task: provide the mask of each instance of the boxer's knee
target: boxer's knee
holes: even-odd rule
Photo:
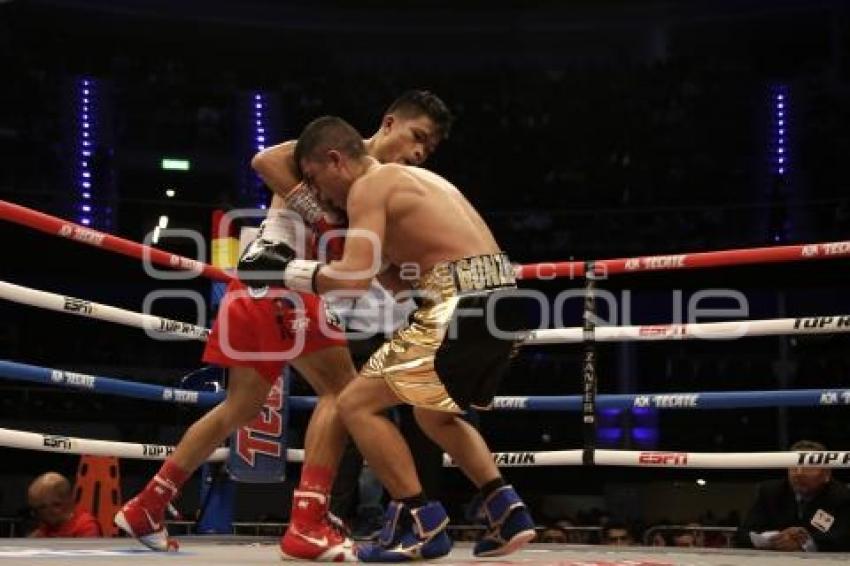
[[[235,427],[242,426],[252,421],[260,412],[266,400],[271,389],[271,383],[265,379],[255,369],[244,367],[231,368],[227,397],[220,407],[230,426]]]
[[[336,405],[337,411],[341,419],[346,423],[356,416],[358,410],[362,410],[362,406],[358,406],[358,396],[359,394],[354,387],[347,387],[338,394],[336,400]]]
[[[452,424],[457,417],[455,414],[427,409],[422,407],[414,407],[412,412],[417,423],[424,432],[439,427]]]
[[[337,397],[337,410],[341,417],[346,423],[366,415],[377,413],[377,410],[373,407],[375,399],[371,392],[371,382],[362,378],[357,378],[348,386],[341,391]]]
[[[355,377],[356,373],[347,348],[343,347],[333,347],[317,351],[300,357],[293,361],[292,365],[304,376],[319,396],[328,395],[335,395],[342,391]]]
[[[338,411],[346,423],[361,417],[377,416],[382,414],[387,408],[400,404],[400,400],[389,386],[384,379],[364,377],[360,375],[340,393],[337,400],[337,407]]]
[[[231,427],[240,427],[246,425],[255,419],[259,414],[265,402],[252,399],[239,398],[241,399],[233,399],[223,404],[226,409],[226,417]]]

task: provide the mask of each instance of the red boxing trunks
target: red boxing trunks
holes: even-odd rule
[[[285,362],[316,351],[335,346],[347,346],[345,336],[336,318],[326,308],[324,301],[316,295],[297,293],[283,288],[265,288],[257,290],[249,288],[238,280],[232,280],[222,301],[202,358],[204,362],[227,367],[250,367],[258,371],[264,379],[273,382],[281,372]]]

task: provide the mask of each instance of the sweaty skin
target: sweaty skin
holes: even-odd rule
[[[437,126],[429,116],[422,115],[411,118],[403,118],[390,113],[383,117],[380,127],[371,138],[363,140],[369,154],[381,163],[401,163],[411,165],[420,165],[435,151],[440,139]],[[301,181],[294,160],[295,140],[290,140],[265,149],[254,156],[251,163],[252,167],[274,193],[270,209],[285,209],[283,198]]]
[[[330,178],[322,185],[322,172],[316,171],[316,178],[311,178],[334,205],[347,211],[349,222],[349,232],[342,260],[321,269],[317,278],[317,290],[321,293],[336,289],[366,289],[375,270],[375,258],[384,258],[401,271],[401,279],[416,278],[439,262],[481,254],[498,253],[500,249],[491,232],[477,212],[455,186],[438,175],[420,168],[390,164],[382,165],[370,158],[351,164],[354,175],[360,174],[347,191],[344,182],[339,183]],[[363,237],[363,233],[374,234],[374,238]],[[305,174],[310,175],[308,163]]]
[[[357,157],[331,148],[319,156],[301,159],[300,167],[306,181],[333,205],[346,210],[350,222],[342,260],[318,267],[314,280],[317,293],[340,292],[347,294],[365,291],[384,259],[397,268],[385,273],[393,273],[399,286],[409,286],[438,263],[472,256],[499,253],[500,249],[489,229],[480,216],[455,186],[438,175],[416,167],[393,164],[382,165],[368,155]],[[403,402],[384,379],[375,379],[359,375],[338,397],[339,413],[364,456],[393,498],[397,500],[423,494],[409,449],[395,426],[383,416],[385,409]],[[501,476],[491,453],[479,432],[454,413],[416,406],[413,411],[418,424],[431,439],[449,454],[478,489]]]

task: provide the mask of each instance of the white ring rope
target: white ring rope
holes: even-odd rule
[[[164,334],[189,339],[205,340],[209,333],[208,329],[191,324],[153,315],[140,313],[76,298],[33,289],[0,281],[0,298],[32,306],[115,323],[142,329],[149,333],[160,336]]]
[[[163,460],[174,451],[174,447],[165,445],[129,443],[124,442],[88,439],[59,435],[38,433],[0,428],[0,446],[14,448],[82,455],[114,456],[121,458],[152,460]],[[230,450],[225,447],[220,447],[213,452],[208,461],[222,461],[228,458]],[[303,449],[287,449],[287,457],[289,461],[303,461]]]
[[[611,450],[594,450],[595,465],[612,466],[714,469],[754,469],[804,467],[850,468],[850,451],[814,451],[739,453],[701,453]],[[142,444],[86,439],[58,435],[44,434],[0,428],[0,446],[72,454],[83,454],[109,456],[134,459],[162,460],[173,452],[174,447],[154,444]],[[579,466],[583,465],[583,449],[540,452],[497,452],[493,454],[495,463],[500,467]],[[291,462],[302,462],[304,454],[303,449],[287,449],[287,459]],[[208,461],[221,461],[227,459],[229,448],[217,448]],[[444,454],[444,466],[453,466],[451,459]]]
[[[600,466],[716,469],[756,469],[802,467],[850,468],[850,451],[804,452],[720,453],[699,453],[619,450],[595,449],[594,454],[594,464]],[[582,466],[584,450],[563,450],[561,451],[529,452],[498,452],[493,454],[495,463],[500,467],[569,466]],[[448,455],[444,455],[444,466],[454,465]]]
[[[809,467],[850,468],[850,451],[822,451],[765,452],[747,453],[697,453],[675,452],[603,450],[595,450],[593,459],[597,465],[613,466],[716,469],[752,469]]]
[[[797,318],[728,321],[720,322],[683,324],[628,326],[596,326],[594,339],[599,342],[620,341],[645,341],[702,339],[711,340],[774,335],[842,333],[850,332],[850,315],[831,315]],[[0,298],[32,306],[140,328],[157,335],[165,334],[187,338],[206,340],[210,330],[192,324],[97,303],[20,286],[0,281]],[[584,340],[583,327],[569,327],[567,328],[532,330],[524,342],[525,346],[568,343],[579,343]]]
[[[721,322],[659,325],[627,326],[595,326],[594,340],[599,342],[632,341],[686,340],[696,339],[715,340],[757,336],[842,333],[850,332],[850,315],[831,315],[797,318],[727,321]],[[524,343],[538,345],[568,343],[581,343],[584,339],[582,327],[573,327],[569,328],[533,330]]]

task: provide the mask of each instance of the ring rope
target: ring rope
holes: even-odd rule
[[[595,273],[600,276],[642,272],[660,271],[761,264],[850,257],[850,241],[829,242],[782,246],[749,248],[666,255],[641,256],[629,258],[594,260]],[[569,261],[567,262],[549,262],[521,265],[517,272],[519,279],[552,279],[560,277],[576,278],[585,276],[585,261]]]
[[[831,315],[797,318],[728,321],[705,323],[629,326],[595,326],[594,331],[594,341],[647,341],[701,339],[728,339],[752,336],[841,333],[850,332],[850,315]],[[159,334],[168,334],[187,338],[206,339],[210,330],[188,323],[141,313],[61,295],[32,289],[0,281],[0,298],[50,310],[64,312],[144,329]],[[531,330],[523,345],[540,345],[584,342],[584,327]]]
[[[0,200],[0,218],[44,232],[103,249],[168,268],[193,272],[214,280],[227,282],[231,280],[232,276],[218,268],[190,258],[170,253],[129,240],[88,228],[44,213],[2,200]]]
[[[596,341],[734,338],[752,336],[846,332],[850,324],[850,315],[837,315],[806,318],[640,326],[598,327]],[[850,241],[813,244],[603,260],[595,262],[594,273],[598,275],[831,258],[850,256]],[[651,467],[727,468],[814,466],[823,467],[850,467],[850,452],[695,453],[594,450],[594,464],[600,465]],[[228,281],[233,277],[214,266],[91,229],[0,200],[0,217],[32,228],[159,265],[193,272],[220,281]],[[184,328],[196,338],[205,338],[209,330],[192,325],[0,282],[0,296],[28,304],[171,334]],[[158,460],[167,457],[173,450],[172,446],[124,443],[0,429],[0,444],[10,447]],[[135,386],[145,389],[134,391],[140,394],[155,390],[165,400],[177,390],[184,399],[217,395],[135,383],[44,368],[35,368],[49,372],[50,383],[91,389],[103,393],[127,394]],[[558,465],[582,465],[586,450],[568,450],[547,452],[494,452],[494,459],[499,466]],[[565,276],[585,276],[584,262],[560,262],[518,266],[518,277],[543,279]],[[582,342],[583,328],[532,330],[526,344],[540,344]],[[633,406],[641,398],[656,402],[660,399],[680,397],[684,394],[599,396],[599,407],[604,408],[603,397]],[[850,399],[850,390],[818,391],[818,404],[835,404],[834,399]],[[700,395],[710,405],[709,399],[729,403],[729,392],[695,394],[687,408],[694,408]],[[816,390],[771,392],[737,392],[736,395],[756,394],[764,401],[767,393],[797,394],[796,401]],[[505,409],[523,399],[531,406],[533,398],[500,398]],[[230,450],[219,447],[210,460],[223,460]],[[289,450],[291,460],[303,459],[303,451]],[[570,403],[565,399],[547,398],[548,403]],[[581,408],[581,399],[575,396],[576,408]]]
[[[749,248],[666,255],[640,256],[629,258],[594,260],[595,272],[600,276],[638,272],[715,267],[850,257],[850,240],[785,246]],[[85,227],[8,201],[0,200],[0,218],[14,223],[142,260],[146,259],[159,266],[191,271],[219,281],[229,281],[233,276],[216,267],[198,261]],[[559,277],[585,277],[585,261],[569,261],[529,264],[517,266],[517,276],[522,279],[553,279]]]
[[[80,454],[102,456],[114,456],[122,458],[153,460],[163,460],[175,450],[173,446],[153,444],[141,444],[79,438],[60,435],[46,434],[0,428],[0,445],[11,448],[17,448],[71,454]],[[229,453],[229,449],[224,447],[215,449],[208,461],[222,461],[226,459]]]
[[[805,452],[717,453],[700,453],[596,449],[595,454],[595,464],[607,466],[720,469],[748,469],[804,467],[850,468],[850,451]],[[151,444],[142,444],[88,439],[0,428],[0,445],[5,447],[72,454],[86,454],[150,460],[163,460],[174,451],[174,446]],[[561,466],[581,466],[583,450],[552,451],[493,452],[494,462],[501,467]],[[230,449],[222,447],[214,451],[208,461],[221,461],[227,458]],[[287,449],[287,459],[292,462],[303,461],[303,449]],[[444,454],[443,466],[453,466],[451,459]]]
[[[136,382],[55,369],[8,361],[0,360],[0,379],[15,380],[87,391],[99,394],[107,394],[152,401],[159,401],[183,405],[213,406],[224,400],[223,392],[197,391]]]
[[[155,335],[169,335],[184,338],[206,340],[210,332],[208,329],[188,323],[153,315],[140,313],[69,296],[56,294],[0,281],[0,298],[27,305],[50,310],[67,313],[142,329]]]
[[[835,315],[795,318],[729,321],[705,323],[630,326],[596,326],[594,330],[594,338],[596,342],[633,341],[685,340],[698,339],[714,340],[758,336],[841,333],[850,332],[850,315],[839,314]],[[537,345],[571,343],[579,343],[583,341],[583,329],[579,327],[532,330],[524,343]]]
[[[699,410],[796,407],[850,406],[850,389],[802,389],[798,390],[783,390],[618,394],[598,395],[596,404],[599,409],[616,409],[651,408],[665,410]],[[224,392],[196,391],[128,381],[0,360],[0,379],[16,380],[87,391],[98,394],[108,394],[146,400],[203,407],[213,406],[224,399]],[[567,396],[498,396],[494,398],[493,409],[503,411],[529,410],[536,411],[578,411],[582,409],[582,397],[577,395]],[[317,398],[313,396],[290,396],[288,402],[293,410],[308,410],[314,407]]]

